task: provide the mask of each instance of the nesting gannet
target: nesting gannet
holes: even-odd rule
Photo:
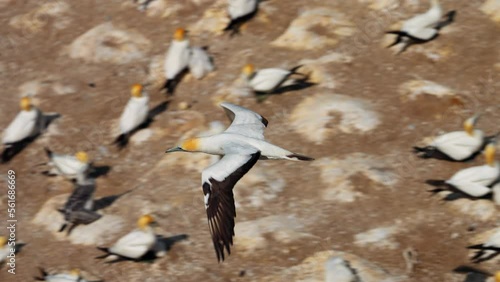
[[[352,282],[361,281],[355,269],[350,266],[349,262],[340,257],[333,257],[328,259],[325,265],[325,282]]]
[[[44,117],[40,110],[32,104],[30,97],[23,97],[20,102],[20,106],[21,110],[5,130],[2,141],[5,147],[5,148],[2,154],[2,162],[7,162],[25,146],[32,141],[40,134],[41,134],[45,126]]]
[[[90,167],[90,162],[88,154],[86,152],[82,151],[77,152],[75,155],[66,155],[53,153],[49,148],[45,148],[46,153],[50,161],[47,164],[53,168],[45,174],[52,175],[61,175],[69,179],[76,179],[77,175],[88,171]]]
[[[454,174],[449,180],[427,180],[426,182],[431,185],[439,187],[431,191],[436,193],[448,189],[454,192],[446,197],[444,200],[452,200],[457,199],[457,195],[464,194],[467,196],[476,198],[484,196],[492,192],[490,186],[496,182],[500,177],[500,163],[495,161],[496,142],[491,142],[486,146],[485,153],[486,165],[478,166],[463,169]]]
[[[202,152],[210,154],[223,156],[219,161],[205,169],[202,173],[202,186],[209,227],[218,261],[224,260],[224,247],[230,255],[230,247],[233,243],[234,229],[236,213],[232,190],[237,182],[254,166],[258,159],[295,160],[312,161],[312,158],[294,153],[264,141],[264,130],[269,122],[261,115],[242,107],[225,102],[221,104],[232,123],[223,133],[209,136],[187,139],[178,146],[167,150],[167,153],[176,151],[195,152]]]
[[[493,258],[500,255],[500,228],[497,228],[495,232],[483,243],[469,246],[466,248],[476,250],[474,256],[470,259],[475,263],[479,263]]]
[[[114,141],[120,148],[124,148],[127,144],[130,137],[132,133],[147,121],[149,109],[149,98],[147,94],[143,90],[143,86],[140,84],[134,84],[131,89],[131,97],[128,102],[120,118],[120,134]]]
[[[191,74],[197,79],[201,79],[207,74],[214,70],[213,60],[208,54],[205,48],[195,47],[190,48],[189,65],[189,69]]]
[[[240,27],[247,21],[253,17],[257,13],[259,0],[228,0],[228,14],[230,18],[230,22],[223,31],[231,31],[230,35],[232,36],[239,33]]]
[[[154,248],[156,240],[156,236],[154,231],[152,225],[156,223],[151,215],[143,215],[137,220],[138,229],[136,229],[122,237],[110,248],[103,248],[99,247],[97,248],[107,253],[96,258],[100,259],[105,258],[107,262],[116,262],[122,260],[139,260],[147,253]]]
[[[168,50],[166,56],[164,64],[164,68],[166,79],[164,86],[160,89],[167,89],[167,94],[173,94],[176,86],[187,68],[189,63],[190,51],[190,45],[189,41],[186,37],[186,31],[182,28],[178,28],[175,33],[174,37]]]
[[[257,94],[265,94],[272,93],[285,83],[292,75],[296,74],[302,76],[302,79],[307,79],[307,76],[296,71],[303,65],[297,66],[289,70],[287,70],[276,68],[271,68],[261,69],[256,71],[252,64],[246,64],[242,71],[249,85],[254,91]]]
[[[78,269],[74,269],[67,273],[50,274],[42,268],[39,268],[41,277],[34,277],[36,281],[58,282],[102,282],[102,280],[96,280],[92,281],[86,280],[81,276],[81,271]]]
[[[448,12],[443,20],[443,12],[439,0],[430,0],[431,6],[427,12],[418,15],[404,22],[403,27],[398,31],[389,31],[385,33],[398,35],[395,40],[396,41],[387,47],[391,47],[400,43],[403,42],[404,44],[403,48],[398,53],[404,52],[411,44],[427,42],[436,38],[439,34],[439,30],[445,26],[453,22],[456,12],[452,11]]]
[[[94,211],[94,194],[96,186],[95,183],[95,179],[87,177],[85,174],[81,173],[77,175],[77,180],[73,192],[66,202],[64,208],[59,210],[64,216],[65,222],[60,228],[59,232],[65,231],[66,227],[68,236],[74,228],[80,224],[87,225],[101,218],[101,215]]]
[[[486,271],[474,267],[463,265],[454,269],[453,271],[457,273],[466,274],[466,278],[463,282],[487,282],[490,277],[494,277],[496,282],[500,282],[500,271],[497,271],[495,275]]]
[[[413,147],[415,153],[421,158],[434,158],[443,160],[458,161],[465,161],[471,159],[482,150],[491,137],[485,138],[483,131],[475,128],[479,115],[476,115],[466,120],[463,124],[464,127],[464,131],[455,131],[438,136],[429,146],[423,147]]]

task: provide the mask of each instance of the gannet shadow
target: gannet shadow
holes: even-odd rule
[[[100,166],[96,166],[92,165],[89,171],[88,176],[91,178],[97,178],[102,176],[106,176],[111,170],[111,167],[106,165]]]
[[[93,211],[97,211],[108,207],[114,203],[117,200],[123,196],[133,191],[135,189],[132,189],[130,190],[120,194],[103,197],[99,199],[94,201],[94,204]]]
[[[175,244],[181,241],[186,240],[189,238],[189,235],[185,234],[178,234],[180,235],[176,235],[169,237],[165,237],[162,235],[156,235],[157,241],[158,241],[162,242],[165,246],[165,251],[169,251],[172,247]]]

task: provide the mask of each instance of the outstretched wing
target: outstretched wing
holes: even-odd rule
[[[225,132],[238,134],[254,138],[260,139],[264,140],[264,130],[267,126],[268,122],[267,119],[256,113],[243,107],[238,106],[227,102],[224,102],[220,104],[224,109],[228,117],[232,122]]]
[[[208,219],[208,223],[212,238],[218,261],[224,260],[224,247],[230,255],[230,247],[233,243],[234,230],[236,213],[232,189],[235,185],[255,164],[260,156],[260,151],[253,148],[246,151],[254,151],[249,154],[227,154],[219,161],[202,172],[202,184],[207,215]]]

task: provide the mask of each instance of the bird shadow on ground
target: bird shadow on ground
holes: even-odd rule
[[[17,142],[10,144],[6,147],[2,153],[0,163],[6,163],[11,160],[25,148],[30,144],[36,140],[41,134],[40,133],[45,131],[52,122],[62,116],[57,113],[52,113],[50,114],[42,114],[42,127],[41,132],[35,135],[36,136],[29,137]]]
[[[103,197],[99,199],[94,201],[94,206],[93,211],[97,211],[108,207],[114,203],[117,200],[123,196],[133,191],[135,189],[132,189],[120,194]]]
[[[271,93],[269,93],[255,92],[258,102],[261,102],[273,95],[281,95],[285,93],[290,92],[299,91],[313,86],[317,84],[308,81],[308,77],[305,77],[307,78],[296,80],[295,80],[293,84],[280,87],[276,89]]]
[[[100,166],[96,166],[92,165],[88,175],[91,178],[97,178],[103,176],[105,176],[111,171],[111,167],[106,165]]]
[[[159,241],[165,244],[165,251],[169,251],[172,247],[175,244],[181,241],[186,240],[189,238],[189,235],[185,234],[178,234],[180,235],[176,235],[169,237],[165,237],[161,235],[156,235],[157,241]]]

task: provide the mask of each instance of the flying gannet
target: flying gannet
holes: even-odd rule
[[[163,86],[160,90],[165,89],[167,90],[167,94],[173,94],[178,83],[181,79],[188,66],[189,62],[190,52],[190,44],[189,39],[186,38],[186,30],[182,28],[178,28],[175,32],[174,37],[168,50],[165,59],[164,66],[164,70],[166,78],[165,84]]]
[[[2,162],[7,162],[27,145],[35,139],[44,129],[45,123],[43,114],[38,108],[33,105],[30,97],[23,97],[20,102],[20,106],[21,110],[4,131],[2,142],[4,144],[5,148],[2,154]]]
[[[403,52],[412,44],[428,42],[436,38],[439,34],[439,30],[453,22],[456,12],[452,11],[448,12],[443,19],[443,12],[439,0],[430,0],[431,6],[427,12],[418,15],[404,22],[403,27],[398,31],[389,31],[385,33],[398,35],[395,40],[389,47],[396,45],[402,42],[404,45],[399,53]]]
[[[462,195],[475,198],[480,198],[493,192],[490,186],[498,180],[500,176],[500,163],[495,161],[496,142],[491,142],[486,146],[485,153],[486,165],[478,166],[463,169],[454,174],[449,180],[427,180],[426,182],[431,185],[438,187],[430,192],[437,193],[446,190],[451,190],[453,193],[447,196],[444,200],[454,200],[458,198]]]
[[[214,70],[213,60],[208,54],[205,48],[195,47],[190,48],[189,66],[189,70],[192,75],[197,79],[201,79],[207,74]]]
[[[483,243],[469,246],[466,248],[476,250],[475,255],[470,259],[475,263],[479,263],[488,260],[492,259],[500,254],[500,228],[497,228],[495,232]]]
[[[229,24],[225,27],[224,31],[230,31],[230,35],[232,36],[238,33],[242,25],[253,17],[254,17],[258,10],[258,4],[259,0],[228,0],[228,13],[230,20]]]
[[[154,248],[156,241],[156,236],[152,226],[157,223],[151,215],[143,215],[138,219],[137,224],[138,228],[122,237],[110,248],[97,247],[102,251],[107,252],[103,255],[96,258],[104,259],[109,263],[124,260],[139,260],[150,251]]]
[[[224,247],[230,255],[230,247],[233,243],[234,229],[236,213],[233,195],[233,189],[235,185],[254,165],[258,159],[293,160],[311,161],[313,158],[297,154],[274,145],[264,140],[264,130],[268,123],[266,119],[260,115],[245,108],[224,102],[221,104],[232,123],[224,132],[210,136],[187,139],[178,146],[165,151],[168,153],[177,151],[194,152],[202,152],[210,154],[223,156],[219,161],[205,169],[202,173],[202,185],[205,207],[208,219],[208,223],[218,261],[224,260]]]
[[[78,269],[74,269],[67,273],[50,274],[42,268],[39,267],[40,273],[41,276],[35,277],[33,278],[38,281],[55,282],[102,282],[102,280],[96,280],[92,281],[86,280],[81,276],[81,271]]]
[[[120,135],[115,139],[114,143],[117,144],[120,149],[124,148],[127,144],[130,137],[137,129],[147,121],[149,109],[149,97],[143,90],[143,86],[140,84],[134,84],[131,89],[131,97],[128,102],[120,118]]]
[[[89,169],[91,165],[90,164],[89,156],[86,152],[82,151],[77,152],[75,155],[66,155],[53,153],[50,149],[46,148],[45,147],[45,151],[50,161],[47,164],[53,168],[45,174],[49,175],[61,175],[69,179],[76,179],[77,175],[82,173],[86,173]]]
[[[427,159],[428,158],[433,158],[452,161],[467,161],[476,156],[493,137],[485,137],[483,131],[474,128],[480,115],[476,115],[469,118],[463,123],[464,131],[456,131],[444,134],[435,138],[433,142],[428,146],[424,147],[413,147],[415,153],[421,158]]]
[[[246,64],[242,70],[245,78],[248,84],[253,90],[257,95],[267,94],[272,93],[284,85],[284,83],[288,81],[292,75],[301,75],[301,83],[306,83],[307,77],[306,75],[296,71],[303,66],[301,65],[297,66],[289,70],[282,69],[276,68],[268,68],[264,69],[256,70],[252,64]]]
[[[94,194],[96,186],[95,179],[87,177],[84,173],[77,174],[77,180],[73,192],[66,202],[64,208],[59,210],[64,216],[65,222],[60,228],[59,232],[63,232],[67,227],[67,234],[68,236],[75,227],[81,224],[87,225],[101,218],[101,215],[94,211]]]

